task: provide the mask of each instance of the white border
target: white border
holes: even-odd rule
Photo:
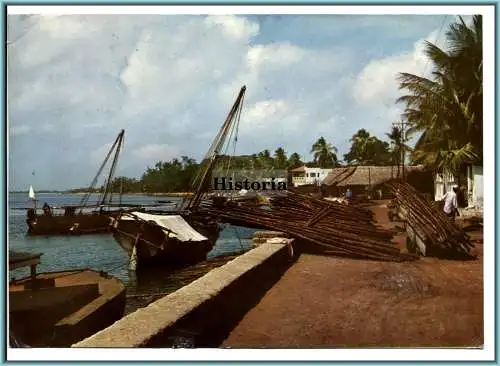
[[[328,6],[174,6],[24,6],[8,5],[7,14],[246,14],[411,14],[483,14],[484,72],[484,157],[489,156],[487,168],[484,172],[484,191],[488,198],[484,200],[484,289],[484,349],[370,349],[362,353],[360,349],[319,349],[311,350],[289,349],[283,350],[261,349],[143,349],[139,351],[135,349],[91,349],[46,349],[7,349],[7,359],[12,361],[43,360],[92,360],[101,361],[112,360],[135,361],[168,360],[172,361],[189,360],[197,361],[218,360],[262,361],[353,360],[368,361],[391,360],[401,361],[434,360],[455,360],[459,361],[494,360],[494,276],[495,251],[494,244],[494,204],[493,195],[495,191],[494,178],[494,112],[495,108],[494,91],[494,47],[494,6]]]
[[[428,6],[400,6],[386,5],[362,6],[326,5],[310,6],[300,5],[292,6],[268,5],[252,6],[248,5],[236,6],[201,6],[197,5],[185,6],[172,5],[168,6],[141,6],[137,5],[119,6],[105,6],[83,5],[61,6],[50,5],[44,6],[7,5],[7,14],[45,14],[57,15],[72,14],[130,14],[134,15],[171,14],[252,14],[371,14],[411,14],[456,14],[469,15],[482,13],[494,6]]]

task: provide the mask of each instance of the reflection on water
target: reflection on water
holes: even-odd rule
[[[73,236],[27,237],[26,212],[17,208],[30,207],[26,194],[10,194],[9,199],[9,229],[8,242],[9,250],[31,252],[43,252],[42,262],[38,267],[38,272],[53,271],[89,267],[93,269],[102,270],[123,280],[127,285],[127,312],[150,302],[164,294],[169,293],[189,283],[210,269],[210,265],[203,264],[174,272],[169,272],[158,270],[148,273],[141,272],[137,274],[128,270],[128,256],[115,241],[111,234]],[[237,252],[248,250],[251,246],[251,236],[255,230],[227,225],[221,233],[218,241],[207,257],[211,259]],[[81,199],[81,195],[74,195],[40,194],[38,198],[42,203],[46,202],[52,206],[59,206],[78,204]],[[133,204],[151,204],[157,201],[156,197],[140,196],[123,196],[122,202]],[[29,275],[29,268],[22,268],[11,272],[9,276],[17,278]],[[162,199],[174,200],[179,199],[167,197]]]

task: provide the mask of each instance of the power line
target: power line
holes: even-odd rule
[[[441,25],[439,29],[436,37],[434,41],[434,43],[436,46],[439,39],[445,23],[445,21],[448,16],[449,15],[444,15],[442,20]],[[422,75],[425,77],[425,74],[429,65],[429,59],[428,57],[425,65],[424,70]]]

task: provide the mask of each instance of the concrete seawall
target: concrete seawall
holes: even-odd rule
[[[152,347],[157,346],[170,347],[175,346],[181,338],[192,346],[201,347],[218,347],[242,317],[256,304],[265,293],[283,274],[293,261],[290,245],[284,244],[266,244],[261,245],[224,265],[211,271],[201,278],[182,288],[121,319],[109,327],[71,347]]]

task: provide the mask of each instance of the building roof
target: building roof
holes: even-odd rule
[[[330,186],[338,186],[340,187],[362,185],[360,186],[374,185],[378,185],[397,178],[398,176],[398,166],[352,166],[350,167],[334,168],[323,181],[322,184]],[[405,166],[405,172],[408,173],[417,170],[422,170],[424,166],[418,165],[420,166]]]
[[[307,167],[304,166],[300,166],[302,167],[295,168],[290,170],[290,172],[305,172],[305,168]]]

